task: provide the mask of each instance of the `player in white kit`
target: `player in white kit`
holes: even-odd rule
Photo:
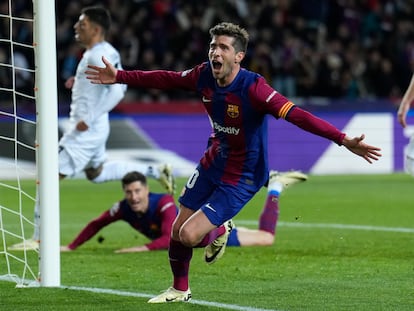
[[[109,113],[122,99],[126,90],[126,85],[117,84],[111,85],[99,85],[90,83],[86,78],[85,72],[88,64],[102,65],[102,55],[106,56],[118,69],[122,69],[120,54],[105,38],[110,26],[111,19],[108,11],[102,7],[87,7],[82,10],[79,19],[74,26],[76,40],[86,48],[77,68],[75,77],[69,78],[64,85],[72,91],[72,99],[70,107],[70,116],[69,125],[59,142],[59,178],[71,177],[83,171],[88,179],[95,183],[117,180],[121,180],[124,175],[131,171],[137,171],[156,179],[164,186],[169,193],[173,193],[175,187],[171,167],[166,164],[155,166],[140,164],[136,162],[116,161],[106,161],[106,143],[110,132]],[[35,229],[32,238],[9,247],[10,250],[37,249],[39,245],[39,233],[40,219],[38,201],[36,199],[35,210]]]

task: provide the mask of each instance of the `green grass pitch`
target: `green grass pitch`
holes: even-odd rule
[[[277,228],[276,243],[271,247],[227,248],[225,255],[215,265],[207,266],[202,259],[203,249],[195,249],[190,272],[190,284],[193,295],[193,303],[180,303],[156,305],[146,304],[148,298],[171,286],[171,275],[166,251],[126,254],[113,254],[114,250],[144,243],[145,239],[123,222],[110,225],[75,252],[61,254],[61,288],[15,288],[15,283],[0,281],[0,309],[4,311],[27,310],[188,310],[361,310],[414,310],[414,179],[404,174],[384,175],[310,176],[309,180],[286,190],[280,198],[280,224]],[[96,185],[84,180],[63,180],[60,185],[61,244],[67,244],[88,221],[97,216],[123,196],[119,181]],[[265,195],[264,188],[242,211],[235,219],[235,224],[256,228]],[[2,188],[0,192],[0,205],[14,204],[15,194]],[[0,275],[7,272],[4,254],[0,256]],[[155,181],[149,181],[153,192],[163,191]],[[24,186],[30,194],[34,191],[33,182],[25,182]],[[178,190],[185,184],[185,179],[178,179]],[[31,219],[32,209],[26,215]]]

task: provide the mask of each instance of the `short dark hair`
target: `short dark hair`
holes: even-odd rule
[[[108,10],[100,6],[90,6],[82,9],[81,13],[85,15],[89,18],[89,20],[99,25],[103,28],[105,34],[109,31],[111,23],[111,18],[110,14]]]
[[[214,36],[218,36],[223,35],[235,38],[234,39],[233,46],[237,52],[246,52],[249,39],[248,32],[243,28],[238,25],[228,22],[222,22],[212,27],[209,31],[211,38]]]
[[[124,188],[125,186],[137,181],[141,182],[143,185],[147,185],[147,180],[145,175],[141,173],[136,171],[132,171],[124,175],[124,176],[121,181],[122,183],[122,187]]]

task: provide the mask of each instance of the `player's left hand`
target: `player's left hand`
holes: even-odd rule
[[[344,137],[342,144],[349,150],[365,159],[367,162],[372,163],[372,159],[373,160],[377,161],[382,155],[382,154],[378,152],[381,151],[381,148],[369,145],[363,142],[365,135],[363,134],[360,136],[351,138],[347,136]]]
[[[138,247],[125,248],[119,249],[114,252],[116,253],[127,253],[140,252],[149,251],[149,249],[145,246],[136,246]]]
[[[77,130],[82,132],[88,130],[89,127],[88,126],[85,122],[81,120],[81,121],[78,122],[76,126],[76,128]]]
[[[64,86],[68,89],[72,89],[72,88],[74,84],[75,78],[76,77],[72,76],[68,78],[65,82]]]

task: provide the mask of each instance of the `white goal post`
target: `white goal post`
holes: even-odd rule
[[[58,156],[58,114],[55,4],[55,0],[34,0],[23,7],[16,0],[4,0],[0,17],[0,82],[0,260],[0,280],[15,282],[17,287],[33,286],[60,287],[60,218]],[[27,234],[34,231],[36,223],[29,220],[34,214],[34,207],[37,199],[40,209],[40,243],[39,250],[12,250],[10,243],[23,242],[28,238]],[[37,184],[37,195],[27,191],[21,180],[25,177]],[[28,161],[24,161],[25,156],[36,161],[35,166]],[[24,39],[16,34],[24,33]],[[24,81],[25,88],[20,87]],[[27,113],[27,105],[31,109]]]
[[[37,118],[37,146],[38,154],[37,158],[40,211],[40,270],[40,286],[60,286],[60,219],[58,161],[58,112],[56,49],[56,43],[55,0],[34,0],[34,37],[36,70],[35,77],[35,87]]]

